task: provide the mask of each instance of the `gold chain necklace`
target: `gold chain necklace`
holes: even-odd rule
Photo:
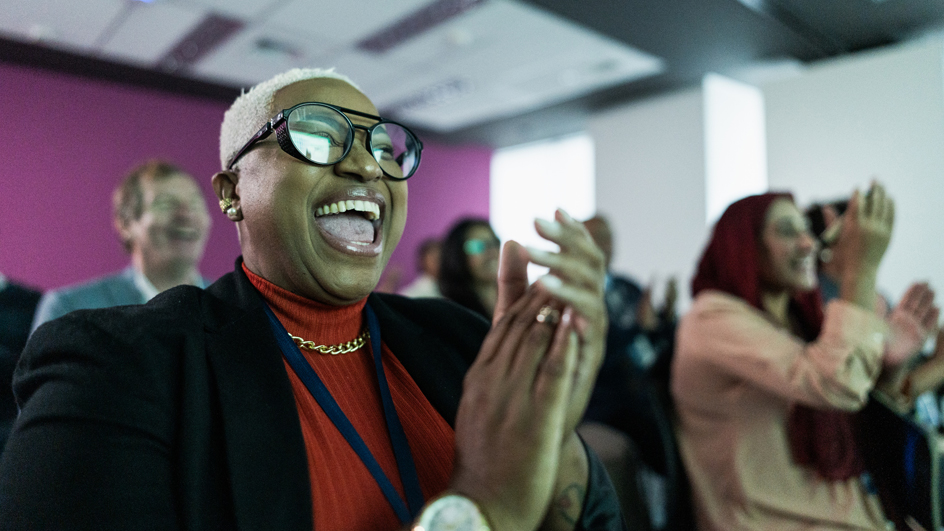
[[[349,353],[358,350],[364,346],[366,340],[370,337],[368,329],[363,331],[358,337],[350,341],[334,345],[320,345],[288,333],[289,337],[294,341],[297,346],[301,348],[318,352],[322,354],[337,355]]]

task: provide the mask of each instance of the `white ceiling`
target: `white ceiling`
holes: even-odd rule
[[[352,77],[384,112],[394,112],[398,118],[433,131],[448,132],[498,118],[517,115],[662,72],[666,66],[660,58],[590,30],[534,6],[514,0],[488,0],[412,36],[385,52],[373,53],[357,45],[436,2],[429,0],[277,0],[273,1],[231,0],[7,0],[0,2],[0,37],[42,44],[85,55],[153,68],[211,14],[240,20],[243,27],[199,59],[183,73],[191,78],[245,88],[293,66],[332,66]]]
[[[427,140],[467,142],[503,147],[580,131],[588,116],[646,97],[699,85],[706,73],[720,73],[750,82],[795,71],[813,62],[944,31],[944,0],[507,0],[123,0],[0,0],[0,61],[227,102],[246,87],[294,66],[334,66],[358,82],[386,115],[411,123]]]

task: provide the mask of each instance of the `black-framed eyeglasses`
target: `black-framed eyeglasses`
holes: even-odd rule
[[[366,146],[387,177],[402,181],[413,175],[419,165],[423,143],[404,125],[369,114],[320,102],[306,102],[281,111],[261,128],[236,154],[227,165],[228,170],[257,142],[266,138],[274,131],[280,148],[289,155],[306,162],[321,166],[336,164],[348,155],[354,142],[356,128],[366,131]],[[371,127],[353,124],[346,114],[377,120]]]

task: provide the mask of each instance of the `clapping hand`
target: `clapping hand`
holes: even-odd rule
[[[939,316],[939,309],[934,303],[934,293],[927,283],[915,283],[910,286],[900,302],[896,305],[889,318],[890,337],[883,361],[886,367],[897,367],[908,360],[921,349],[930,336],[934,333]]]
[[[863,197],[857,189],[850,200],[848,209],[843,218],[839,238],[833,246],[833,258],[840,277],[840,297],[869,311],[874,311],[876,298],[875,283],[879,265],[888,247],[894,222],[894,203],[880,184],[874,183]]]
[[[538,280],[537,285],[552,297],[553,304],[565,313],[572,312],[579,348],[576,378],[573,388],[566,425],[568,432],[575,429],[584,413],[603,357],[606,333],[608,324],[604,299],[605,279],[605,256],[594,242],[586,228],[562,210],[556,210],[554,221],[536,220],[535,226],[539,235],[561,247],[559,252],[550,252],[530,248],[524,249],[513,241],[505,245],[499,276],[499,293],[494,315],[497,321],[506,309],[524,293],[528,286],[526,269],[528,261],[550,268],[550,273]]]
[[[834,247],[834,253],[841,261],[844,273],[854,269],[877,269],[889,243],[894,222],[894,201],[887,195],[883,186],[874,182],[864,197],[857,189],[852,195],[840,229],[840,236]]]
[[[564,314],[557,325],[546,318],[537,319],[552,302],[549,293],[539,289],[530,289],[502,312],[487,336],[476,360],[466,375],[456,421],[456,464],[450,488],[478,502],[494,529],[533,530],[545,518],[554,492],[566,429],[567,405],[572,395],[578,364],[578,351],[569,312]]]

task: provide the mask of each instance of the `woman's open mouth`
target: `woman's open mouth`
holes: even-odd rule
[[[362,256],[375,256],[380,254],[382,247],[382,223],[385,206],[382,198],[360,196],[356,199],[331,199],[315,208],[314,216],[317,225],[328,244],[341,252]]]

